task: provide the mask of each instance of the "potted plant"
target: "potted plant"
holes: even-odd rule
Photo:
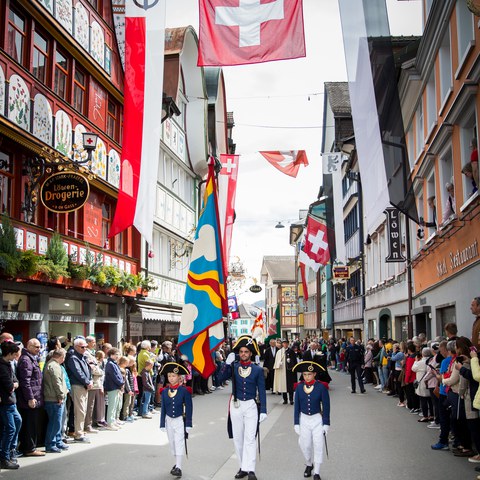
[[[58,233],[54,233],[51,238],[45,256],[40,258],[38,268],[40,272],[47,276],[47,278],[54,280],[58,280],[59,277],[69,277],[68,264],[68,256],[64,248],[62,240]]]
[[[7,214],[2,214],[2,222],[0,230],[0,270],[4,275],[12,277],[16,276],[20,265],[20,253],[17,249],[16,240],[16,233]]]

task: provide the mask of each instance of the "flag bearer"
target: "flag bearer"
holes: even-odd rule
[[[185,453],[188,434],[192,428],[192,415],[193,411],[191,389],[183,385],[183,376],[189,373],[185,367],[175,362],[169,362],[164,365],[160,373],[165,376],[168,381],[167,386],[161,390],[161,406],[160,429],[164,432],[166,431],[171,450],[176,462],[170,472],[173,476],[178,478],[182,476],[182,458]]]
[[[302,373],[303,381],[298,383],[295,390],[294,405],[294,428],[299,437],[299,445],[306,462],[306,468],[304,472],[304,477],[311,477],[313,469],[314,475],[314,480],[320,480],[320,468],[323,457],[323,448],[330,423],[330,403],[328,389],[328,383],[317,380],[315,376],[320,376],[325,369],[314,361],[302,361],[294,366],[293,370]]]
[[[255,474],[256,452],[256,438],[258,430],[258,424],[267,418],[266,407],[266,394],[263,368],[253,363],[250,357],[260,354],[256,340],[250,336],[246,335],[239,338],[227,360],[227,364],[232,365],[232,395],[229,406],[229,420],[231,424],[231,438],[233,437],[236,454],[240,464],[240,468],[234,478],[239,479],[248,477],[248,480],[258,480]],[[236,354],[239,356],[239,361],[235,360]],[[257,395],[260,403],[256,403]]]

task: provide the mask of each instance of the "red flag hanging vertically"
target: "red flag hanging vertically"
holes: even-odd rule
[[[199,0],[199,45],[198,66],[206,66],[239,65],[305,57],[305,48],[302,0]]]
[[[161,134],[161,113],[162,103],[165,26],[165,0],[160,0],[144,7],[134,0],[125,0],[125,89],[123,137],[119,194],[114,218],[109,234],[110,238],[133,225],[151,244],[155,203],[154,201],[156,188],[158,164],[158,156]]]
[[[225,270],[224,275],[227,279],[231,243],[235,213],[235,201],[239,161],[239,155],[220,154],[220,159],[222,168],[218,176],[218,199],[219,217],[222,236],[223,261]]]
[[[304,265],[312,268],[316,273],[321,265],[326,265],[330,259],[327,236],[327,228],[325,223],[314,218],[310,215],[308,219],[304,245],[299,254],[299,262],[303,263]]]
[[[308,299],[308,287],[306,275],[306,268],[305,264],[301,261],[299,259],[299,265],[303,290],[303,296],[305,301],[309,300]]]
[[[295,178],[299,172],[300,165],[308,166],[308,159],[305,150],[301,150],[297,151],[260,151],[259,153],[271,164],[280,171],[285,174]]]

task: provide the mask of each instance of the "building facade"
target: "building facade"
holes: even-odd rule
[[[480,258],[478,246],[480,227],[480,200],[471,178],[461,172],[466,167],[471,167],[477,150],[470,145],[477,142],[479,130],[480,100],[478,85],[480,77],[480,32],[477,17],[469,10],[467,2],[449,0],[442,2],[424,1],[424,32],[415,58],[403,68],[399,83],[404,119],[406,123],[408,151],[418,210],[425,223],[420,231],[413,227],[410,240],[412,247],[412,264],[414,287],[412,311],[415,332],[425,331],[430,336],[442,335],[447,322],[457,322],[460,335],[470,336],[473,317],[470,311],[471,300],[479,294]],[[447,191],[450,183],[454,190]]]
[[[2,212],[10,217],[15,229],[18,251],[45,255],[53,232],[60,234],[63,247],[74,265],[93,263],[99,268],[112,267],[117,275],[125,277],[139,272],[140,236],[131,228],[108,241],[109,227],[114,215],[120,176],[120,159],[122,130],[123,74],[115,38],[111,1],[59,0],[52,2],[36,0],[26,1],[7,0],[0,3],[0,172]],[[50,278],[41,274],[19,274],[9,278],[4,269],[0,284],[3,306],[1,317],[4,328],[23,341],[40,333],[44,336],[59,335],[69,336],[95,334],[98,339],[116,344],[124,335],[124,321],[127,302],[136,297],[136,289],[107,288],[102,281],[94,282],[81,278]],[[40,203],[39,187],[52,173],[81,170],[89,179],[89,194],[87,202],[80,209],[55,214]],[[83,148],[82,135],[85,131],[99,135],[89,168],[76,168],[87,156]]]

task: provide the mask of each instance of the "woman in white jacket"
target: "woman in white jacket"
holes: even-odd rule
[[[420,403],[422,411],[422,417],[417,421],[424,423],[434,420],[434,415],[433,404],[428,387],[425,381],[425,377],[428,374],[426,360],[431,357],[432,353],[430,348],[422,348],[422,357],[416,359],[412,367],[412,371],[416,373],[416,385],[415,392],[420,399]]]

